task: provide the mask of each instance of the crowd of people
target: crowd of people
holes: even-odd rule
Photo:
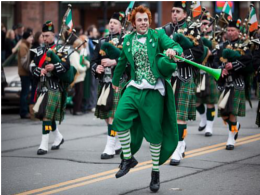
[[[150,10],[143,6],[134,7],[130,19],[126,24],[126,17],[123,12],[114,13],[108,24],[108,34],[98,40],[98,29],[92,24],[84,34],[80,28],[76,29],[76,37],[73,41],[73,51],[69,54],[55,42],[54,26],[50,20],[44,23],[41,33],[35,33],[34,38],[32,30],[28,29],[23,33],[19,30],[15,33],[7,31],[5,44],[11,46],[3,53],[7,54],[18,52],[18,66],[22,84],[21,103],[21,119],[26,117],[26,100],[32,76],[36,82],[33,86],[31,102],[35,104],[32,109],[38,119],[42,119],[42,139],[37,155],[45,155],[48,151],[49,132],[53,132],[55,138],[51,150],[58,150],[65,140],[57,128],[56,121],[63,122],[66,106],[67,90],[73,86],[75,90],[75,94],[73,98],[73,115],[80,115],[86,111],[95,111],[95,117],[105,120],[107,127],[106,147],[101,154],[101,160],[110,159],[121,153],[121,163],[115,177],[119,178],[125,175],[139,163],[133,156],[140,148],[144,137],[149,142],[152,161],[152,167],[150,187],[151,192],[157,192],[160,187],[160,174],[159,167],[170,158],[170,165],[178,166],[185,155],[186,144],[184,140],[187,135],[188,120],[196,120],[196,111],[198,111],[201,120],[197,131],[205,131],[205,137],[214,136],[213,125],[215,116],[221,117],[227,126],[227,138],[226,150],[233,150],[240,130],[243,126],[239,123],[238,118],[246,115],[245,110],[246,100],[250,101],[250,96],[253,76],[259,77],[260,56],[259,43],[260,32],[259,28],[249,31],[246,26],[242,27],[236,19],[230,20],[221,15],[221,24],[205,10],[201,15],[199,22],[191,20],[188,2],[175,2],[170,13],[171,22],[157,29],[151,29],[152,16]],[[260,127],[260,122],[259,104],[255,123]],[[132,31],[126,33],[124,24],[132,25]],[[194,62],[207,69],[200,68],[192,65]],[[221,71],[216,74],[215,70]],[[259,78],[257,82],[259,88]]]
[[[35,96],[36,84],[33,80],[32,74],[30,73],[29,66],[36,54],[34,51],[39,47],[43,47],[45,43],[43,39],[42,32],[34,32],[32,28],[25,28],[23,24],[19,23],[13,26],[13,28],[8,30],[6,28],[2,22],[1,29],[2,38],[1,47],[1,62],[3,63],[9,59],[11,59],[11,63],[17,60],[18,69],[18,73],[21,79],[21,87],[22,87],[20,99],[20,115],[21,119],[35,119],[33,111],[33,107],[35,103],[34,99]],[[98,82],[91,73],[90,66],[90,60],[96,46],[96,42],[100,36],[100,33],[95,25],[90,25],[84,33],[80,26],[76,27],[76,33],[71,42],[70,41],[71,47],[75,48],[80,42],[87,39],[87,43],[81,47],[82,50],[81,55],[85,55],[84,63],[80,65],[79,62],[75,63],[71,63],[77,70],[79,74],[75,79],[74,83],[71,85],[72,89],[71,94],[73,97],[71,104],[72,110],[72,115],[81,115],[90,112],[95,112],[95,108],[97,100],[97,90]],[[75,52],[71,58],[73,60],[77,54]],[[54,38],[57,42],[57,33]]]

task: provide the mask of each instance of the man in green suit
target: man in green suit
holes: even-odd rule
[[[143,6],[139,6],[133,10],[131,18],[132,25],[137,30],[126,36],[124,40],[122,52],[118,60],[112,81],[114,90],[118,90],[119,82],[120,77],[124,71],[128,62],[131,67],[131,78],[119,102],[113,124],[113,129],[118,132],[118,136],[123,149],[122,160],[120,165],[120,169],[116,175],[116,179],[128,173],[131,168],[135,167],[138,163],[133,155],[138,151],[142,143],[143,137],[150,143],[150,149],[153,163],[152,174],[152,179],[150,185],[150,191],[157,192],[160,186],[159,175],[159,165],[163,164],[169,158],[176,147],[178,142],[178,138],[177,123],[173,91],[169,79],[177,64],[169,59],[182,54],[182,48],[165,34],[164,30],[157,30],[149,29],[151,22],[151,12]],[[160,57],[159,53],[166,51],[167,57]]]

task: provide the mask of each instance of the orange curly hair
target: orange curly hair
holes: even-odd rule
[[[153,23],[152,22],[152,15],[149,9],[145,7],[140,5],[140,6],[134,8],[131,14],[131,16],[130,20],[133,26],[135,25],[135,17],[138,12],[141,13],[146,13],[148,16],[149,20],[149,24]]]

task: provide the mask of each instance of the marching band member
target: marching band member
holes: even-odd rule
[[[35,110],[38,105],[39,109],[35,112],[40,114],[36,114],[36,117],[42,120],[42,138],[41,143],[37,152],[38,155],[42,155],[47,154],[48,150],[49,132],[52,131],[55,137],[52,145],[51,150],[57,150],[61,147],[59,146],[64,143],[64,139],[57,126],[55,121],[61,122],[64,118],[65,109],[66,107],[64,99],[65,93],[64,83],[62,83],[57,75],[66,72],[67,70],[63,63],[57,63],[53,64],[48,62],[46,54],[49,49],[54,49],[56,45],[54,42],[55,38],[54,31],[54,26],[51,21],[47,21],[42,28],[42,34],[45,46],[45,48],[41,47],[38,47],[36,53],[31,69],[34,78],[38,81],[36,98],[38,99],[33,109]],[[41,109],[45,109],[40,113]],[[37,103],[41,103],[40,105]],[[44,94],[44,96],[41,95]]]
[[[179,165],[181,160],[184,156],[184,153],[186,149],[186,144],[184,140],[187,134],[187,120],[196,120],[196,100],[195,91],[194,72],[197,69],[184,62],[177,62],[177,69],[172,78],[173,88],[175,95],[175,102],[176,106],[179,137],[178,147],[174,152],[171,158],[170,165],[174,166]],[[165,31],[167,35],[178,43],[183,47],[184,52],[184,57],[189,60],[195,61],[199,59],[203,56],[204,49],[202,44],[200,40],[195,40],[193,35],[190,36],[191,40],[183,35],[188,34],[188,25],[186,20],[188,15],[187,13],[188,9],[187,3],[183,1],[182,2],[176,1],[172,7],[171,14],[172,22],[169,23],[162,27]],[[195,29],[189,30],[195,33]],[[197,41],[196,45],[192,42]]]
[[[213,125],[215,114],[215,104],[217,104],[218,98],[219,96],[217,87],[216,82],[212,75],[209,74],[204,71],[201,70],[199,76],[199,83],[197,87],[196,94],[196,108],[200,115],[200,119],[201,119],[198,130],[202,131],[206,128],[205,132],[205,136],[207,137],[212,136],[213,130]],[[213,60],[213,56],[211,52],[213,49],[212,42],[209,40],[212,38],[213,34],[212,30],[212,26],[213,25],[209,26],[213,19],[212,18],[209,13],[206,13],[202,16],[201,25],[200,29],[204,36],[202,37],[202,41],[204,45],[208,48],[208,55],[206,59],[203,63],[204,65],[212,68]],[[206,108],[208,109],[205,109],[205,103],[206,104]]]
[[[221,94],[218,103],[218,115],[222,117],[223,121],[228,124],[229,129],[228,138],[226,146],[226,150],[233,150],[236,140],[238,136],[238,132],[241,126],[237,119],[238,116],[243,117],[245,116],[245,92],[246,88],[245,77],[252,72],[252,56],[249,50],[245,48],[239,48],[241,43],[239,38],[240,28],[240,24],[236,21],[232,21],[228,23],[227,32],[227,41],[224,42],[215,47],[220,49],[217,50],[217,54],[214,58],[214,67],[220,67],[223,69],[222,74],[223,79],[218,82],[219,87],[221,90]]]
[[[114,69],[117,64],[117,59],[113,59],[108,55],[103,56],[100,54],[100,50],[103,44],[107,42],[111,42],[114,46],[120,46],[123,40],[121,32],[122,30],[122,23],[124,19],[124,15],[121,13],[114,13],[110,20],[108,25],[109,27],[109,33],[108,37],[101,38],[95,49],[91,62],[92,71],[95,77],[99,79],[98,94],[99,94],[95,114],[96,118],[105,119],[107,126],[107,140],[105,148],[101,155],[101,159],[109,159],[113,158],[115,154],[120,154],[121,150],[121,146],[119,141],[116,135],[116,132],[112,129],[112,125],[114,117],[118,102],[121,96],[121,91],[123,87],[126,83],[127,78],[127,74],[123,75],[120,81],[120,90],[117,92],[113,91],[111,81],[112,83],[112,78]],[[107,93],[105,100],[104,99],[105,89],[110,91],[110,96]],[[110,103],[106,101],[111,100]],[[111,96],[112,94],[112,98],[108,98]]]

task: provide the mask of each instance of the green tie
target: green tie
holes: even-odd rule
[[[147,36],[147,34],[141,34],[136,36],[138,37],[136,38],[140,39],[144,37],[146,38]]]

